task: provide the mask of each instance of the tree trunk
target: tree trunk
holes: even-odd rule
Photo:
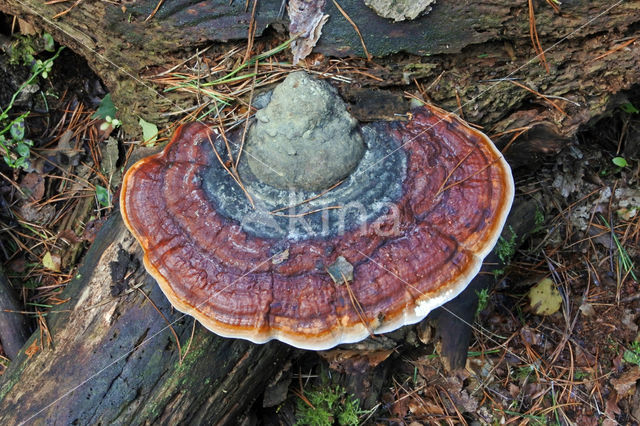
[[[289,347],[276,342],[262,345],[217,337],[196,324],[192,319],[172,310],[157,286],[142,270],[139,249],[115,212],[87,254],[79,274],[63,293],[70,299],[47,316],[52,343],[38,333],[31,337],[0,381],[0,424],[28,421],[67,423],[231,422],[261,393],[274,368],[291,354]],[[359,2],[338,2],[359,28],[369,53],[386,57],[362,63],[375,78],[363,78],[361,85],[417,93],[415,81],[424,89],[423,95],[448,110],[459,110],[467,120],[483,125],[490,134],[523,127],[530,129],[506,151],[512,167],[535,163],[535,156],[559,151],[580,126],[605,111],[615,94],[640,81],[640,41],[631,41],[640,21],[640,3],[579,0],[563,3],[559,15],[544,1],[534,1],[537,31],[549,65],[548,73],[534,56],[529,29],[528,2],[523,0],[472,1],[438,0],[431,13],[412,22],[392,23],[374,15]],[[109,89],[128,130],[135,128],[139,116],[161,125],[161,114],[170,108],[189,107],[193,101],[178,94],[164,94],[142,75],[150,67],[161,64],[171,66],[193,55],[203,44],[245,37],[251,20],[251,7],[245,12],[245,1],[181,0],[166,2],[149,22],[143,22],[158,0],[139,1],[126,10],[109,2],[81,2],[64,16],[53,20],[54,15],[66,9],[71,3],[46,4],[40,0],[1,0],[0,10],[30,21],[54,35],[57,40],[84,56]],[[331,16],[325,28],[318,49],[328,55],[364,54],[359,36],[330,0],[324,10]],[[257,35],[279,21],[281,0],[264,0],[256,8]],[[505,144],[515,133],[508,133],[501,142]],[[546,96],[529,92],[523,85]]]

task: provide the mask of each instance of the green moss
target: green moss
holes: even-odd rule
[[[359,425],[359,402],[354,396],[347,394],[343,387],[337,386],[329,386],[319,389],[305,392],[306,397],[313,407],[301,399],[298,400],[296,413],[297,425],[324,426],[330,426],[336,423],[344,426]]]
[[[534,215],[535,227],[533,233],[535,233],[543,229],[543,226],[545,221],[545,217],[543,211],[538,207],[537,207]]]
[[[0,401],[4,399],[5,397],[11,390],[21,379],[23,370],[25,369],[28,364],[27,362],[17,362],[17,360],[13,360],[18,364],[18,369],[11,371],[6,372],[3,378],[4,383],[0,389]],[[34,337],[26,342],[28,343],[36,337]],[[28,347],[26,343],[24,347]]]
[[[503,264],[508,264],[515,252],[516,247],[517,243],[517,236],[515,232],[511,226],[509,226],[508,229],[510,233],[510,237],[501,236],[496,246],[496,253]]]
[[[483,311],[487,306],[489,297],[488,290],[489,289],[483,289],[479,291],[476,291],[476,295],[478,296],[478,304],[475,316],[477,317],[481,311]]]

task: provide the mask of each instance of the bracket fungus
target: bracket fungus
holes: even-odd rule
[[[479,272],[482,261],[497,242],[512,202],[514,190],[510,168],[490,139],[455,116],[429,105],[412,110],[410,121],[358,124],[346,114],[345,105],[330,86],[297,71],[274,90],[265,109],[257,113],[245,147],[240,148],[240,135],[221,136],[212,128],[198,121],[180,126],[162,152],[135,163],[125,175],[121,193],[121,208],[125,223],[144,249],[144,264],[174,306],[199,320],[203,325],[221,336],[242,338],[261,343],[276,339],[300,348],[319,350],[364,339],[372,333],[384,333],[421,320],[432,310],[457,296]]]

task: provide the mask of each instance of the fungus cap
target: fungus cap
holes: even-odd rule
[[[359,128],[368,149],[358,168],[337,187],[318,193],[301,193],[292,198],[272,195],[279,190],[258,183],[241,161],[240,174],[247,192],[253,196],[251,203],[223,166],[225,145],[211,128],[199,121],[180,126],[162,152],[137,162],[125,174],[121,192],[121,210],[125,223],[144,249],[144,264],[173,305],[219,335],[246,339],[261,344],[274,338],[300,348],[319,350],[364,339],[371,333],[384,333],[421,320],[432,310],[457,296],[479,272],[483,259],[496,244],[512,203],[514,190],[510,167],[488,137],[453,115],[431,106],[414,109],[410,122],[375,123]],[[283,202],[294,206],[291,215],[273,207]],[[359,212],[349,208],[362,199]]]

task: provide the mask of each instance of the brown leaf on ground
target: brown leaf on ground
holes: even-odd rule
[[[605,418],[601,425],[606,426],[615,426],[619,423],[615,420],[616,415],[620,415],[621,411],[616,401],[617,399],[615,393],[612,393],[609,398],[606,402],[605,411]]]
[[[463,378],[457,376],[447,377],[447,386],[446,390],[456,405],[461,411],[473,413],[476,412],[480,402],[475,398],[469,395],[469,394],[463,387]]]
[[[77,236],[77,235],[73,230],[69,229],[65,229],[58,234],[58,238],[62,239],[70,243],[74,244],[79,243],[83,241],[83,239]]]
[[[516,385],[512,383],[508,385],[508,391],[512,398],[517,398],[520,392],[520,388]]]
[[[61,136],[56,147],[55,152],[58,162],[62,165],[67,165],[69,164],[75,166],[79,164],[79,156],[82,152],[82,149],[76,149],[72,144],[73,132],[70,130],[66,130]]]
[[[22,273],[26,270],[26,260],[24,256],[20,256],[8,262],[8,269],[13,272]]]
[[[442,407],[436,404],[430,400],[425,399],[419,401],[415,400],[411,400],[408,404],[409,409],[414,416],[419,417],[436,416],[440,416],[446,414]]]
[[[39,32],[37,28],[31,23],[26,20],[19,18],[18,19],[19,32],[23,35],[35,35]]]
[[[349,370],[352,365],[357,364],[365,364],[370,368],[374,368],[389,357],[394,350],[396,344],[394,341],[383,336],[378,336],[375,340],[372,339],[351,345],[345,346],[345,349],[335,349],[319,352],[319,355],[329,362],[331,368],[335,370],[342,371]]]
[[[97,234],[108,217],[103,217],[98,219],[92,220],[88,222],[82,235],[82,239],[89,242],[93,242]]]
[[[527,344],[531,346],[535,345],[539,345],[541,338],[540,334],[536,331],[525,325],[520,331],[520,336]]]
[[[340,371],[345,370],[345,365],[363,361],[366,361],[369,367],[375,367],[387,358],[394,350],[385,350],[366,352],[362,352],[354,350],[333,350],[322,353],[320,355],[328,361],[332,369]]]
[[[611,383],[613,386],[617,394],[616,403],[626,396],[630,395],[634,392],[636,387],[636,383],[640,378],[640,366],[634,366],[628,371],[623,374],[618,378],[611,379]]]
[[[575,358],[576,366],[583,368],[591,368],[595,361],[595,356],[586,351],[579,345],[575,345]]]
[[[598,419],[596,416],[590,415],[579,415],[576,419],[576,423],[577,425],[588,426],[597,426],[598,424]]]
[[[48,224],[55,215],[56,211],[55,206],[51,204],[47,204],[43,206],[39,206],[34,203],[24,203],[18,207],[18,214],[27,222],[39,224]]]
[[[404,418],[407,414],[409,409],[409,402],[410,402],[409,398],[403,398],[399,399],[393,403],[390,410],[391,414],[396,416],[400,418]]]
[[[31,202],[36,202],[42,199],[44,195],[45,190],[44,179],[41,174],[37,173],[27,173],[20,181],[20,186],[27,200]]]

